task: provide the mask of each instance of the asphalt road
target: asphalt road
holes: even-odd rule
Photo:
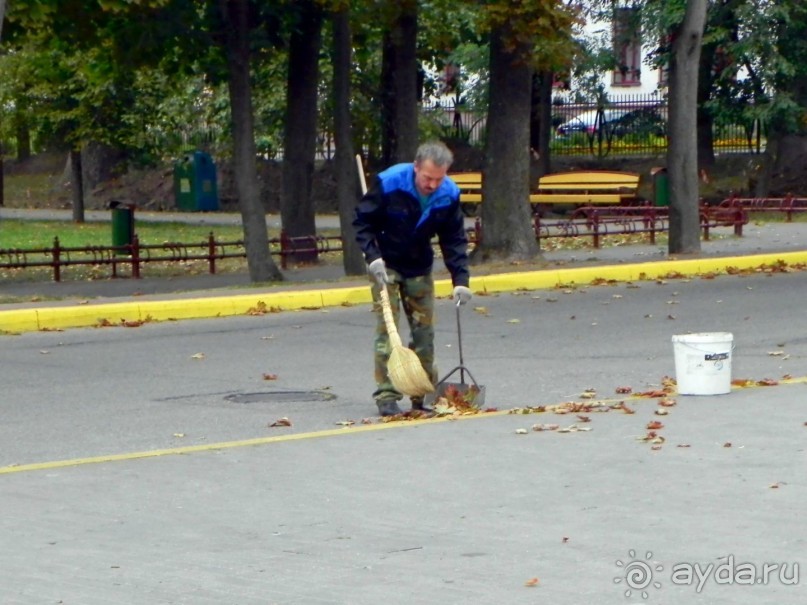
[[[636,413],[589,414],[590,424],[570,415],[489,415],[451,422],[378,424],[372,401],[371,342],[374,318],[368,305],[255,316],[146,324],[136,328],[76,329],[3,336],[0,441],[0,542],[9,546],[0,559],[0,602],[12,604],[299,603],[551,603],[557,605],[643,603],[733,605],[804,602],[804,580],[792,582],[793,565],[804,564],[807,531],[799,520],[806,496],[804,383],[742,390],[714,397],[681,397],[663,420],[666,443],[658,450],[639,440],[655,417],[655,399],[629,400]],[[465,363],[487,390],[487,404],[501,409],[580,401],[587,388],[612,401],[618,386],[650,391],[675,372],[671,336],[688,332],[723,331],[733,333],[732,377],[754,379],[807,376],[807,311],[802,303],[807,273],[651,282],[479,296],[462,313]],[[672,567],[724,564],[729,557],[755,566],[775,562],[792,566],[750,586],[708,578],[699,586],[671,576]],[[457,363],[456,331],[451,303],[440,300],[437,345],[441,373]],[[630,562],[652,562],[651,583],[628,586]],[[528,431],[535,422],[583,426],[591,432]],[[267,426],[285,416],[292,427]]]

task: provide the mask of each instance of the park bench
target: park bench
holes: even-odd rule
[[[553,205],[589,206],[594,205],[618,205],[638,202],[639,175],[635,173],[604,171],[571,171],[546,175],[539,179],[536,189],[530,193],[530,203],[534,212]],[[482,172],[464,172],[448,174],[461,190],[461,206],[464,213],[469,216],[476,216],[482,199]]]

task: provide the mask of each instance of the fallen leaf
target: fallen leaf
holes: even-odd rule
[[[679,444],[675,447],[682,448],[689,448],[692,446],[689,444]]]
[[[50,351],[48,350],[40,350],[39,353],[43,355],[45,355],[50,354]]]
[[[476,312],[483,315],[489,315],[489,311],[487,307],[483,306],[479,306],[472,309]]]
[[[634,414],[635,412],[636,411],[629,407],[623,402],[618,402],[620,403],[613,405],[612,409],[616,410],[620,410],[624,412],[626,414]]]
[[[659,401],[658,404],[659,405],[663,407],[672,407],[676,405],[677,401],[673,399],[668,398],[664,398]]]
[[[361,420],[361,424],[365,424],[365,425],[374,423],[374,421],[373,419],[368,417],[369,418],[364,418]]]
[[[201,353],[197,353],[191,356],[191,360],[192,359],[200,360],[205,358],[205,354],[200,352]]]
[[[291,427],[292,424],[288,417],[282,417],[269,425],[269,427]]]
[[[651,450],[657,451],[662,449],[662,446],[660,445],[653,445],[652,447],[651,445]]]
[[[529,587],[533,587],[538,585],[540,580],[536,577],[530,579],[525,582],[525,586]]]
[[[622,386],[616,388],[615,391],[618,394],[630,394],[632,391],[632,387],[628,386]]]
[[[520,323],[520,320],[518,319],[511,319],[506,321],[508,322],[506,323],[515,324]]]
[[[336,425],[341,426],[345,426],[345,427],[354,425],[356,423],[352,420],[347,420],[343,421],[339,421],[335,423]]]
[[[668,410],[664,408],[660,408],[656,410],[655,409],[654,414],[657,415],[662,416],[670,414]]]
[[[568,537],[563,537],[562,539],[562,543],[568,543],[569,539]]]
[[[183,433],[175,433],[174,432],[173,437],[177,438],[181,438],[185,437],[185,434]]]
[[[768,354],[770,356],[783,356],[785,353],[785,351],[779,350],[775,351],[769,351]]]
[[[278,374],[264,373],[261,375],[263,376],[263,380],[270,381],[277,380],[278,378]]]
[[[559,424],[535,424],[531,427],[533,431],[548,431],[559,430]]]
[[[730,442],[725,442],[723,445],[724,448],[730,448],[732,447],[732,443]]]
[[[658,430],[664,428],[664,426],[662,422],[658,421],[650,421],[647,425],[646,429],[651,430]]]
[[[517,429],[516,429],[515,433],[518,434],[526,434],[529,432],[525,429],[521,428]]]
[[[591,422],[591,420],[589,416],[581,415],[577,415],[578,420],[581,422],[586,423]]]

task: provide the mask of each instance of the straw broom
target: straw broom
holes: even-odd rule
[[[393,315],[386,284],[382,282],[380,286],[380,298],[384,320],[391,347],[391,351],[387,366],[388,375],[394,387],[403,394],[412,397],[420,397],[434,391],[434,387],[415,352],[408,348],[403,346]],[[366,181],[360,155],[356,155],[356,159],[363,194],[367,191]]]

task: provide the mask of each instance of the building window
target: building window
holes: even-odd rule
[[[614,13],[613,30],[613,42],[617,65],[613,72],[612,82],[613,86],[639,86],[641,82],[641,34],[638,8],[617,8]]]

